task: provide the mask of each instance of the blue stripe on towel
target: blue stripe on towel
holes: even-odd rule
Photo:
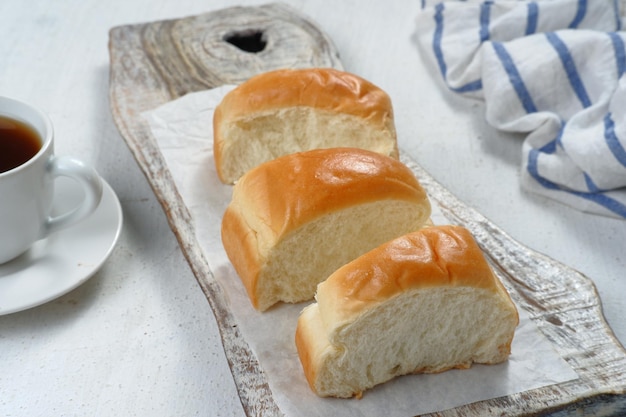
[[[602,191],[593,181],[591,177],[585,172],[583,173],[585,181],[585,182],[589,191],[589,192],[596,193]]]
[[[613,3],[614,7],[614,11],[616,23],[616,30],[619,31],[622,29],[621,18],[619,0],[614,0]]]
[[[611,39],[615,54],[617,70],[617,74],[618,78],[622,76],[626,69],[626,50],[623,39],[618,33],[614,32],[609,32],[608,34]]]
[[[555,141],[561,149],[564,149],[562,139],[565,127],[565,121],[561,121],[561,127],[558,133]]]
[[[444,26],[444,13],[445,7],[444,3],[438,3],[435,7],[435,12],[434,16],[435,24],[435,29],[433,37],[433,51],[437,61],[441,75],[446,83],[447,85],[447,66],[443,51],[442,42]],[[448,86],[453,92],[461,93],[473,91],[477,91],[482,89],[482,80],[479,79],[460,87],[452,87]]]
[[[540,153],[553,153],[556,146],[556,139],[543,147],[539,149],[533,149],[529,152],[527,170],[530,175],[542,186],[547,189],[565,192],[587,200],[591,201],[620,216],[626,218],[626,206],[618,201],[602,193],[586,193],[565,189],[553,182],[543,177],[539,174],[537,164]]]
[[[626,218],[626,206],[618,201],[604,194],[600,193],[591,193],[573,192],[569,192],[572,194],[585,199],[593,202],[622,217]]]
[[[569,28],[573,29],[577,28],[580,23],[581,23],[585,16],[587,11],[587,1],[585,0],[578,0],[578,3],[577,12],[575,16],[573,21],[570,23]]]
[[[622,217],[626,218],[626,206],[618,201],[604,194],[600,193],[592,193],[570,192],[577,196],[588,200],[593,202]]]
[[[482,81],[483,80],[479,79],[472,82],[470,82],[460,87],[448,87],[453,91],[459,93],[463,93],[473,91],[477,91],[482,89]]]
[[[539,11],[537,3],[533,1],[528,3],[527,8],[528,9],[527,20],[525,35],[529,35],[535,33],[537,29],[538,15]]]
[[[604,118],[605,133],[604,134],[606,142],[609,148],[615,157],[622,165],[626,167],[626,151],[620,142],[615,132],[614,127],[614,122],[612,119],[610,111]]]
[[[442,42],[443,30],[443,12],[445,7],[443,3],[438,3],[435,8],[434,21],[435,19],[435,30],[433,36],[433,51],[435,55],[442,77],[446,80],[447,70],[447,66],[443,54],[441,42]]]
[[[480,8],[480,32],[479,30],[480,42],[482,43],[489,40],[490,34],[489,30],[490,16],[491,7],[493,3],[492,1],[485,1]]]
[[[567,46],[556,33],[550,32],[545,34],[549,42],[557,52],[561,61],[570,83],[579,100],[584,108],[588,107],[592,104],[587,93],[584,85],[579,75],[574,61]]]
[[[524,108],[527,113],[533,113],[537,111],[537,109],[514,62],[503,44],[499,42],[492,42],[492,45],[508,76],[509,80],[516,92]]]
[[[553,190],[559,190],[562,188],[560,186],[544,178],[539,174],[538,169],[538,158],[541,153],[545,153],[549,154],[553,153],[556,147],[556,140],[550,142],[546,145],[539,149],[533,149],[529,152],[528,159],[527,170],[532,177],[540,184],[545,188]]]

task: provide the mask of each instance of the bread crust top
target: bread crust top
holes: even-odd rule
[[[252,227],[256,230],[268,227],[274,236],[281,236],[305,223],[332,211],[359,204],[386,199],[413,201],[428,206],[426,217],[430,214],[430,205],[427,195],[410,169],[398,160],[370,151],[354,148],[332,148],[313,150],[287,155],[265,163],[251,170],[239,180],[234,188],[233,203],[242,207],[256,219],[246,218],[249,224],[260,222],[260,227]]]
[[[330,68],[308,68],[304,69],[281,69],[259,74],[249,79],[227,94],[214,112],[214,126],[220,126],[227,114],[230,121],[249,114],[295,106],[308,106],[367,118],[370,122],[383,124],[393,117],[392,103],[387,93],[367,80],[350,73]]]
[[[434,287],[469,287],[485,289],[499,295],[517,313],[508,293],[491,269],[478,245],[469,231],[463,227],[448,225],[444,226],[428,227],[393,240],[367,253],[339,269],[324,282],[318,286],[317,299],[324,321],[338,326],[371,307],[407,290]]]

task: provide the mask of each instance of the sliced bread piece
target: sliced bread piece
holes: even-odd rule
[[[297,321],[296,344],[305,374],[310,386],[319,396],[358,397],[366,390],[400,375],[439,372],[454,368],[469,368],[472,363],[495,364],[506,360],[509,356],[514,332],[519,320],[516,308],[502,284],[492,271],[469,231],[458,226],[433,226],[395,239],[365,254],[341,268],[318,286],[316,302],[305,308]]]
[[[218,175],[222,182],[232,184],[246,172],[259,164],[287,154],[319,148],[344,147],[356,147],[366,149],[397,158],[398,152],[391,100],[385,92],[368,81],[349,73],[329,68],[310,68],[306,69],[286,69],[267,72],[251,78],[227,94],[215,110],[213,122],[214,138],[214,159]]]

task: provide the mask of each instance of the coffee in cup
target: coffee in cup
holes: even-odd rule
[[[35,156],[41,147],[41,140],[34,128],[21,121],[4,116],[0,116],[0,173],[13,169],[26,162],[34,156]]]
[[[54,151],[54,137],[52,125],[47,116],[33,107],[22,102],[0,96],[0,264],[10,261],[26,251],[36,241],[42,239],[59,230],[81,221],[92,213],[98,206],[102,196],[102,182],[96,171],[79,160],[68,156],[55,156]],[[55,178],[60,176],[72,178],[83,189],[84,198],[76,208],[59,216],[51,217]]]

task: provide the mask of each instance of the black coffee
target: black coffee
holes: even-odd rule
[[[42,145],[41,140],[37,132],[29,125],[20,121],[4,116],[0,116],[0,173],[5,172],[17,167],[31,159],[40,150]]]

